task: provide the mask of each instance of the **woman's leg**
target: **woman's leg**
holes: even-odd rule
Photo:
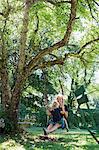
[[[53,126],[53,124],[49,124],[47,128],[47,130],[50,130]]]
[[[60,127],[62,126],[58,123],[56,123],[53,127],[48,130],[47,128],[46,132],[47,134],[53,132],[54,131]]]
[[[48,131],[52,129],[54,125],[52,124],[54,123],[50,123],[47,128],[47,129],[43,128],[44,134],[47,138],[47,133],[48,135],[47,130],[49,130]]]
[[[66,119],[64,118],[65,123],[67,131],[68,133],[69,129],[68,124]]]

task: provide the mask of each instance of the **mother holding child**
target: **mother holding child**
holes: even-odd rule
[[[67,122],[68,114],[68,109],[66,105],[64,105],[64,99],[63,95],[59,95],[55,98],[57,99],[52,103],[52,107],[51,107],[47,109],[47,113],[51,118],[50,122],[49,120],[49,124],[47,128],[48,129],[43,128],[44,134],[45,135],[47,135],[52,132],[61,127],[62,129],[63,127],[64,129],[65,125],[68,132],[68,126]]]

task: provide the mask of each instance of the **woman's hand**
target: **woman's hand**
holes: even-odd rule
[[[66,120],[68,117],[68,112],[66,111],[62,111],[60,112],[65,118]]]
[[[64,115],[64,111],[59,112],[63,115]]]
[[[60,107],[64,107],[64,102],[61,100],[59,103]]]

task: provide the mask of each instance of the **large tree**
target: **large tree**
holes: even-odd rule
[[[79,20],[80,14],[83,18],[84,10],[87,14],[87,11],[90,12],[92,18],[95,19],[96,15],[94,17],[94,14],[98,5],[97,1],[92,0],[91,2],[87,1],[85,2],[82,0],[76,1],[78,0],[69,0],[65,1],[61,0],[27,0],[23,1],[9,0],[1,0],[0,5],[1,5],[0,20],[1,18],[0,28],[1,38],[0,45],[1,43],[0,60],[0,71],[1,85],[2,93],[1,91],[2,98],[1,98],[3,109],[9,120],[13,125],[13,130],[17,129],[17,122],[18,120],[17,115],[20,98],[26,79],[30,76],[32,72],[38,69],[42,69],[57,64],[63,64],[65,59],[70,56],[74,56],[79,57],[83,50],[89,45],[93,43],[96,43],[99,39],[97,36],[92,39],[87,41],[83,46],[75,51],[70,51],[61,56],[59,55],[55,58],[51,58],[51,54],[55,51],[61,51],[61,48],[68,45],[70,41],[71,34],[74,30],[78,30],[74,23]],[[76,16],[77,12],[79,16]],[[80,12],[80,8],[81,10],[83,12]],[[87,10],[89,7],[89,11]],[[77,11],[78,8],[78,12]]]

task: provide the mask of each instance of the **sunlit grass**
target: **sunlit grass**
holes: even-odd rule
[[[8,140],[0,144],[0,150],[25,150],[25,148],[23,147],[24,146],[18,143],[14,141],[16,140],[9,139]]]
[[[7,137],[0,137],[0,150],[99,150],[99,146],[96,142],[88,132],[84,130],[71,130],[68,132],[65,131],[67,130],[62,130],[60,129],[53,133],[48,136],[56,139],[56,141],[41,140],[39,137],[41,135],[43,135],[43,131],[42,128],[38,128],[34,127],[28,129],[27,128],[27,133],[26,133],[22,135],[16,135],[13,137],[5,136]],[[99,140],[99,133],[97,136]]]

